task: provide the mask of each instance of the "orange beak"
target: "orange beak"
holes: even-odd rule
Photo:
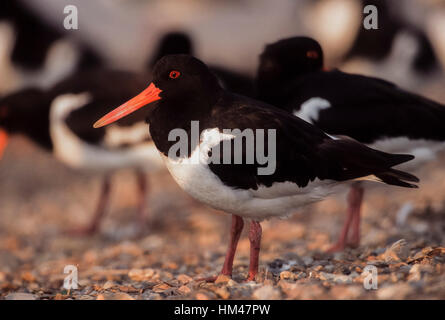
[[[112,123],[153,102],[161,99],[159,93],[163,91],[157,88],[152,82],[147,88],[138,95],[115,109],[104,116],[94,123],[93,128],[99,128]]]
[[[8,136],[5,130],[0,129],[0,159],[2,158],[5,147],[6,148],[8,140]]]

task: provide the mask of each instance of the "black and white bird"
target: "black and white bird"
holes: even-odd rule
[[[405,88],[419,92],[442,76],[438,57],[426,31],[424,26],[417,25],[403,14],[402,4],[386,0],[362,0],[361,9],[371,5],[378,9],[377,29],[358,28],[358,33],[352,46],[344,57],[341,69],[347,72],[359,72],[364,75],[381,77],[392,81]],[[428,20],[431,16],[425,15],[423,19]],[[419,12],[421,8],[417,8]]]
[[[338,70],[327,71],[323,70],[323,52],[321,46],[315,40],[305,37],[295,37],[282,40],[267,46],[261,55],[256,79],[259,98],[301,118],[315,125],[327,133],[334,135],[345,135],[378,150],[389,152],[412,154],[417,158],[402,168],[407,169],[414,169],[427,161],[435,159],[437,153],[445,148],[445,130],[443,124],[445,120],[445,106],[418,95],[408,92],[385,80],[354,74],[345,73]],[[363,195],[363,187],[356,183],[351,190],[349,199],[350,205],[348,216],[339,240],[332,250],[340,250],[345,247],[349,228],[352,222],[353,230],[351,245],[359,245],[359,229],[360,207]]]
[[[318,128],[289,113],[262,102],[228,92],[220,86],[217,79],[203,62],[189,55],[171,55],[160,59],[154,67],[152,83],[140,94],[101,118],[93,125],[97,128],[110,124],[138,110],[147,110],[149,129],[153,140],[172,176],[182,189],[201,202],[232,215],[232,227],[229,247],[221,273],[231,276],[234,256],[245,218],[250,219],[250,263],[248,280],[253,280],[257,274],[261,236],[262,232],[260,222],[265,219],[288,216],[297,208],[323,199],[333,192],[337,185],[354,182],[358,179],[377,179],[389,184],[408,187],[416,187],[410,182],[417,182],[418,178],[391,167],[414,159],[412,155],[390,154],[374,150],[351,139],[333,139]],[[263,134],[255,135],[253,140],[245,140],[241,148],[236,148],[237,138],[248,132],[259,132],[264,129]],[[180,143],[186,150],[178,153],[177,131],[188,143]],[[256,156],[264,152],[271,156],[270,162]],[[231,147],[229,154],[224,145],[228,143]],[[270,169],[269,164],[275,170],[265,172],[260,169]],[[257,155],[249,161],[251,154]]]
[[[148,64],[144,73],[136,73],[100,68],[81,70],[59,82],[50,89],[30,88],[11,94],[0,101],[0,129],[4,129],[0,136],[0,154],[6,145],[6,133],[23,133],[42,147],[50,151],[61,161],[75,169],[97,171],[105,174],[101,195],[97,209],[90,223],[85,227],[70,230],[75,234],[91,234],[97,231],[104,215],[110,192],[110,175],[116,170],[122,168],[135,168],[139,189],[139,226],[143,226],[147,212],[145,197],[148,189],[148,183],[145,173],[155,171],[164,167],[145,127],[145,116],[143,111],[119,122],[113,127],[94,131],[91,124],[101,115],[109,111],[110,107],[121,104],[142,90],[151,77],[152,64]],[[153,58],[158,59],[168,54],[191,53],[193,46],[190,36],[183,32],[173,31],[162,36],[158,46],[154,51]],[[219,81],[236,92],[247,92],[253,95],[253,80],[224,68],[215,67]]]
[[[124,102],[142,89],[150,78],[150,74],[140,75],[122,71],[102,70],[92,70],[78,73],[64,80],[49,90],[33,88],[19,91],[0,100],[0,128],[10,135],[23,134],[42,148],[50,152],[59,160],[74,169],[102,173],[104,176],[101,194],[94,217],[87,226],[68,230],[72,234],[91,234],[97,231],[108,204],[111,185],[111,176],[114,171],[123,168],[134,168],[137,175],[139,190],[139,199],[138,210],[140,221],[139,226],[143,227],[147,211],[146,203],[147,183],[146,173],[156,171],[164,167],[146,129],[143,114],[136,114],[132,117],[104,130],[92,130],[92,124],[99,115],[111,110],[110,106]],[[6,147],[6,135],[3,133],[3,142],[0,149]]]
[[[31,86],[35,86],[47,89],[74,72],[104,65],[104,60],[96,51],[77,39],[68,35],[62,24],[58,25],[52,25],[33,11],[25,1],[1,1],[0,6],[0,79],[0,94],[7,94]]]
[[[179,31],[172,31],[168,33],[161,39],[157,53],[147,63],[149,69],[153,68],[157,61],[164,56],[170,54],[184,54],[195,55],[195,46],[191,36],[188,32],[177,30]],[[254,96],[254,78],[248,75],[219,65],[209,65],[209,67],[219,80],[221,85],[226,89],[232,92],[252,97]]]

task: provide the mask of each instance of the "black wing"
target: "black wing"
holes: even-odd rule
[[[289,98],[285,108],[292,112],[299,109],[302,103],[313,97],[319,97],[327,100],[331,103],[331,107],[320,111],[318,119],[314,119],[313,123],[326,132],[333,134],[346,135],[365,143],[370,143],[382,137],[398,137],[403,136],[414,139],[445,140],[445,130],[443,124],[445,120],[445,106],[415,94],[403,90],[391,83],[380,79],[344,73],[339,71],[313,73],[306,76],[288,86],[287,91]]]
[[[259,185],[269,186],[276,182],[294,182],[300,187],[304,187],[316,178],[343,181],[370,175],[387,174],[392,171],[391,167],[415,158],[409,155],[394,155],[371,149],[353,140],[333,140],[318,128],[286,112],[250,99],[234,95],[227,95],[221,102],[221,106],[216,107],[212,116],[213,122],[206,126],[210,128],[215,127],[227,129],[233,129],[237,128],[241,130],[250,129],[273,129],[276,133],[276,169],[271,175],[258,175],[258,168],[267,166],[256,161],[252,164],[246,164],[246,149],[244,144],[242,149],[243,164],[223,164],[222,151],[220,155],[220,164],[211,163],[209,167],[224,183],[235,188],[248,189],[257,189]],[[269,153],[267,133],[265,133],[265,155]],[[412,181],[419,181],[415,177],[408,175]],[[232,140],[232,151],[235,143]],[[223,107],[228,105],[232,107]]]
[[[91,70],[93,71],[81,72],[68,78],[58,84],[51,90],[50,95],[54,98],[60,95],[72,93],[75,94],[86,92],[90,95],[90,101],[84,106],[71,112],[66,120],[68,127],[79,137],[83,140],[90,143],[99,143],[104,137],[107,128],[94,129],[93,125],[95,121],[118,106],[130,99],[142,91],[150,83],[150,75],[140,74],[142,75],[127,72],[108,70]],[[143,108],[118,121],[116,125],[123,126],[128,126],[141,121],[145,121],[146,113]]]

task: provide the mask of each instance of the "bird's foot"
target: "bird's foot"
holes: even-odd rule
[[[90,226],[77,227],[65,230],[64,231],[65,234],[67,234],[71,236],[91,236],[97,233],[99,228],[98,226],[94,225],[88,225]]]
[[[327,251],[329,253],[333,253],[342,251],[346,248],[346,244],[342,242],[337,242],[337,243],[331,246]]]
[[[200,278],[195,279],[195,281],[201,282],[202,281],[208,282],[212,283],[217,281],[218,278],[225,278],[220,280],[223,281],[227,281],[227,280],[232,278],[231,274],[220,273],[220,274],[216,276],[212,276],[208,277]]]
[[[245,283],[253,281],[256,281],[256,275],[258,274],[249,273],[247,278],[243,281]]]
[[[195,279],[195,281],[200,282],[207,282],[211,283],[215,282],[218,277],[219,276],[209,276],[211,277],[207,277],[199,278]]]
[[[360,243],[360,241],[356,239],[352,239],[347,242],[347,247],[355,249],[359,247]]]

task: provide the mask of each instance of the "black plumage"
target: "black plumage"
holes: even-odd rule
[[[101,118],[94,125],[98,128],[111,123],[147,105],[151,136],[157,148],[164,156],[167,167],[179,185],[197,199],[213,207],[233,214],[230,244],[221,274],[232,275],[233,258],[243,224],[241,216],[252,219],[249,235],[251,254],[248,280],[253,280],[258,271],[258,259],[261,236],[261,227],[258,221],[266,218],[289,215],[293,209],[320,200],[328,195],[333,185],[373,175],[385,183],[408,187],[417,187],[412,182],[418,182],[417,177],[391,168],[414,158],[409,155],[390,154],[371,149],[352,139],[334,139],[315,126],[289,113],[262,102],[228,92],[220,86],[217,78],[204,63],[189,55],[170,55],[159,60],[154,69],[152,83],[149,89]],[[219,135],[235,129],[240,131],[261,129],[276,131],[276,169],[268,174],[259,174],[257,169],[262,165],[257,158],[251,163],[246,162],[223,164],[224,148],[219,148],[226,140]],[[177,129],[183,129],[187,134],[189,148],[186,155],[178,155],[170,152],[176,141],[170,138],[170,133]],[[197,157],[213,155],[215,148],[221,149],[219,161],[207,162],[193,162]],[[199,124],[199,144],[191,147],[193,140],[193,120]],[[246,160],[249,146],[245,143],[240,151]],[[207,148],[203,145],[212,140],[213,144]],[[232,135],[229,141],[237,139]],[[269,141],[263,141],[266,147]]]
[[[257,79],[258,92],[259,98],[292,113],[298,112],[304,102],[312,98],[321,98],[329,101],[330,107],[319,111],[317,118],[311,119],[314,124],[330,134],[347,135],[363,143],[369,144],[383,138],[400,137],[406,137],[410,139],[424,139],[436,141],[445,141],[445,132],[443,125],[445,118],[445,106],[429,99],[402,89],[390,82],[381,79],[354,74],[343,73],[339,70],[323,71],[323,55],[320,45],[314,40],[303,37],[296,37],[277,42],[266,47],[260,59],[274,65],[276,69],[281,70],[276,72],[265,68],[260,64]],[[319,55],[315,58],[311,58],[304,55],[309,51],[315,51]],[[267,87],[271,82],[276,84]]]

